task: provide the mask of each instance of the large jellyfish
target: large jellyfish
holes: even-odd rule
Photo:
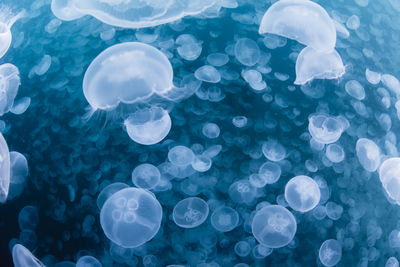
[[[45,265],[39,260],[26,248],[22,245],[21,244],[17,244],[13,246],[12,250],[12,254],[13,262],[15,267],[45,267]]]
[[[102,208],[100,214],[100,222],[105,234],[111,241],[120,246],[126,248],[132,248],[137,247],[151,240],[157,233],[161,225],[162,213],[162,208],[155,196],[145,189],[135,188],[126,188],[114,193],[111,197],[107,199]]]
[[[9,48],[11,44],[12,40],[12,34],[10,29],[14,23],[25,15],[25,11],[22,11],[16,15],[13,14],[9,8],[1,6],[2,10],[0,10],[0,58],[1,58],[5,55]]]
[[[293,39],[320,52],[329,52],[334,49],[336,42],[336,30],[333,21],[325,10],[318,4],[308,0],[280,0],[272,5],[266,12],[263,17],[260,25],[259,32],[260,34],[269,33],[276,34],[288,38]]]
[[[0,132],[0,203],[2,203],[6,202],[9,190],[10,182],[10,155],[8,147],[6,142],[2,134]]]
[[[110,110],[115,108],[121,103],[128,104],[132,104],[148,100],[154,94],[162,95],[173,88],[173,69],[167,57],[160,51],[152,46],[143,43],[135,42],[126,42],[109,47],[97,56],[90,64],[85,74],[83,82],[83,92],[85,97],[93,109]]]
[[[209,0],[197,1],[193,0],[187,1],[165,0],[84,0],[52,0],[51,9],[55,16],[62,20],[68,21],[80,18],[85,15],[90,15],[107,24],[125,28],[139,28],[156,26],[174,21],[189,15],[196,15],[215,5],[217,1],[213,0]]]
[[[396,157],[392,158],[390,158],[384,161],[381,165],[379,169],[379,177],[386,192],[396,203],[400,205],[400,158]]]
[[[20,83],[19,71],[17,67],[11,64],[7,63],[0,66],[0,116],[8,112],[12,107],[14,103],[14,100],[17,94]]]

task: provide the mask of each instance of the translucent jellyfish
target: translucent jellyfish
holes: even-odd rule
[[[385,267],[399,267],[399,262],[396,257],[393,257],[393,256],[389,258],[388,259],[385,264]]]
[[[263,164],[262,164],[259,170],[258,174],[264,177],[265,180],[267,184],[272,184],[276,183],[279,179],[281,175],[281,168],[278,164],[271,162],[267,162]]]
[[[232,123],[233,125],[238,128],[242,128],[246,126],[248,122],[248,121],[247,117],[243,116],[235,116],[234,118],[233,116]]]
[[[108,198],[115,193],[121,190],[129,187],[128,185],[124,183],[117,182],[108,185],[101,190],[96,201],[97,207],[101,210],[102,207]]]
[[[173,210],[173,215],[172,213],[173,220],[177,225],[183,228],[192,228],[196,227],[200,225],[207,219],[209,212],[209,208],[207,203],[203,199],[196,197],[189,197],[178,202],[175,206]]]
[[[0,132],[0,203],[4,203],[6,202],[9,190],[10,182],[10,155],[7,144],[2,134]]]
[[[365,138],[361,138],[357,141],[356,146],[356,151],[357,157],[360,163],[365,170],[369,172],[373,172],[376,171],[379,166],[380,162],[381,153],[379,147],[372,140]]]
[[[337,51],[333,50],[329,52],[319,52],[310,47],[305,47],[300,53],[297,58],[296,63],[296,79],[294,83],[300,85],[306,84],[314,79],[336,79],[342,76],[345,72],[345,68],[341,58]]]
[[[274,140],[272,140],[265,142],[262,146],[262,151],[264,155],[268,160],[276,162],[283,160],[286,156],[286,150],[281,144]]]
[[[328,202],[325,206],[327,216],[331,219],[333,220],[337,220],[341,218],[343,211],[343,207],[333,202]]]
[[[17,115],[23,114],[28,108],[31,102],[31,98],[29,97],[22,97],[14,102],[13,106],[11,107],[10,112]]]
[[[340,137],[345,128],[342,122],[337,117],[333,117],[321,114],[317,114],[309,117],[309,122],[308,129],[313,139],[318,142],[322,144],[328,144],[336,142]]]
[[[351,81],[346,82],[345,87],[346,92],[351,96],[358,100],[363,100],[365,97],[365,92],[364,88],[358,81],[354,80],[349,80]]]
[[[377,72],[371,71],[371,70],[367,68],[366,71],[365,75],[367,80],[368,80],[368,82],[374,85],[378,84],[381,80],[381,74]]]
[[[114,45],[108,48],[98,55],[90,64],[85,74],[83,82],[83,92],[85,97],[93,109],[110,110],[116,108],[120,103],[131,104],[146,101],[154,94],[161,95],[168,92],[173,86],[172,82],[173,78],[173,69],[167,57],[159,50],[147,44],[135,42],[127,42]]]
[[[330,239],[323,242],[319,250],[319,258],[321,262],[324,266],[330,267],[335,265],[338,264],[341,259],[342,255],[342,247],[338,240]]]
[[[136,188],[126,188],[115,193],[107,199],[102,208],[100,214],[100,222],[105,235],[113,242],[118,245],[125,248],[132,248],[137,247],[151,240],[157,233],[160,227],[162,216],[162,208],[160,204],[153,194],[144,189]]]
[[[359,28],[360,24],[360,20],[358,16],[357,15],[353,15],[351,16],[347,19],[346,24],[347,28],[354,30],[357,30]]]
[[[91,256],[82,256],[84,257],[80,257],[76,264],[76,267],[102,267],[102,264],[95,258]]]
[[[331,162],[335,163],[339,163],[343,161],[345,157],[345,153],[343,147],[337,144],[328,144],[326,148],[326,156]]]
[[[196,60],[200,55],[202,51],[202,47],[201,42],[198,41],[193,35],[189,34],[181,34],[176,40],[176,45],[178,45],[177,51],[180,56],[184,59],[190,61]]]
[[[240,241],[235,244],[234,250],[237,256],[238,255],[240,257],[245,257],[249,255],[251,250],[251,246],[250,246],[249,242],[244,241]]]
[[[12,40],[12,35],[11,30],[10,30],[12,26],[16,21],[24,16],[25,16],[25,11],[22,11],[16,15],[13,14],[10,9],[4,6],[1,6],[0,15],[0,58],[2,58],[6,53],[10,47]],[[1,79],[0,82],[1,84]]]
[[[168,0],[164,1],[156,0],[147,1],[137,0],[87,0],[83,1],[79,0],[52,0],[51,9],[54,15],[60,19],[68,21],[80,18],[86,15],[90,15],[107,24],[125,28],[139,28],[156,26],[178,20],[186,16],[199,14],[215,5],[215,0],[205,0],[200,2],[196,1],[178,1]]]
[[[132,181],[135,186],[140,188],[147,189],[151,189],[153,188],[159,183],[161,175],[160,172],[157,167],[151,164],[144,164],[139,165],[133,170],[132,175]]]
[[[256,197],[256,189],[255,187],[251,185],[249,181],[245,179],[244,179],[237,181],[230,185],[228,192],[230,197],[234,202],[239,203],[243,203],[250,204]]]
[[[214,67],[210,65],[204,65],[196,70],[194,75],[198,80],[210,83],[219,83],[221,79],[221,76],[218,70]]]
[[[282,0],[271,5],[264,15],[261,22],[259,30],[259,34],[269,33],[278,35],[295,40],[320,52],[329,52],[334,49],[336,42],[336,31],[334,23],[325,10],[318,4],[308,0]]]
[[[189,148],[188,147],[179,145],[174,147],[169,150],[168,155],[168,159],[173,165],[182,167],[186,166],[190,164],[194,161],[195,157],[195,155],[193,151]]]
[[[238,225],[239,221],[239,215],[236,210],[226,206],[225,206],[217,208],[212,214],[211,217],[211,224],[213,228],[220,232],[227,232],[233,230]]]
[[[203,126],[202,131],[203,135],[208,138],[210,139],[214,139],[219,137],[220,133],[220,129],[218,125],[214,123],[205,123]]]
[[[20,153],[15,151],[12,151],[9,153],[10,157],[10,183],[19,184],[24,183],[29,173],[29,170],[28,163],[24,155]]]
[[[260,57],[260,50],[257,44],[254,40],[247,38],[242,38],[238,40],[237,41],[235,45],[234,50],[234,51],[236,59],[242,64],[246,66],[253,66],[259,61]]]
[[[20,83],[19,71],[17,67],[11,64],[7,63],[0,66],[0,116],[8,112],[12,107],[14,103],[14,100],[17,94]]]
[[[15,267],[45,267],[45,265],[39,260],[26,248],[22,245],[21,244],[17,244],[13,246],[12,250],[12,254],[13,262]]]
[[[318,184],[311,178],[307,176],[303,175],[298,175],[300,176],[296,176],[289,180],[285,187],[285,191],[284,196],[286,201],[292,209],[301,212],[307,212],[311,210],[316,207],[320,200],[321,196],[320,190]]]
[[[158,143],[165,138],[168,134],[171,128],[171,119],[167,111],[160,107],[152,106],[153,107],[145,108],[141,109],[129,115],[127,119],[124,120],[124,125],[129,136],[132,140],[140,144],[145,145],[152,145]]]
[[[390,158],[384,161],[381,165],[379,169],[379,177],[386,192],[396,203],[400,205],[400,158],[394,157],[395,158]]]
[[[212,161],[210,157],[206,155],[196,155],[195,159],[194,160],[191,164],[192,168],[197,171],[200,172],[204,172],[208,171],[211,167],[212,163]]]
[[[283,247],[287,245],[291,242],[295,235],[297,228],[296,220],[292,213],[284,207],[277,205],[269,205],[264,207],[257,211],[253,219],[251,227],[252,227],[252,233],[258,242],[263,245],[270,248],[278,248]]]
[[[207,62],[211,65],[216,67],[220,67],[228,63],[229,61],[229,57],[227,54],[221,53],[212,53],[207,56]]]
[[[18,224],[21,231],[26,230],[34,230],[37,226],[39,222],[39,217],[38,210],[36,207],[28,205],[21,209],[18,216]]]

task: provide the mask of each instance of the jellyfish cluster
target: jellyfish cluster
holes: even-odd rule
[[[400,82],[400,37],[400,4],[394,0],[264,0],[1,0],[0,6],[0,265],[22,267],[114,267],[135,266],[152,267],[371,266],[399,266],[400,232]]]

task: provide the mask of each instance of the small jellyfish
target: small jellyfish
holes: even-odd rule
[[[357,157],[360,163],[365,170],[369,172],[374,172],[378,169],[380,162],[381,153],[379,147],[372,140],[365,138],[361,138],[357,141],[356,146],[356,151]]]
[[[126,188],[115,193],[107,199],[102,208],[100,214],[100,222],[105,235],[113,242],[118,245],[125,248],[135,248],[151,240],[157,233],[160,227],[162,218],[162,208],[155,196],[145,189],[135,188]]]
[[[234,229],[238,225],[239,221],[239,215],[236,210],[226,206],[223,206],[218,208],[212,213],[211,218],[211,224],[213,228],[220,232],[228,232]]]
[[[325,266],[329,267],[334,266],[340,262],[342,255],[342,247],[338,240],[330,239],[329,240],[325,240],[322,244],[319,250],[319,258],[322,264]]]
[[[2,6],[1,5],[0,16],[0,58],[2,58],[6,53],[10,47],[12,40],[12,34],[10,29],[15,22],[26,15],[25,11],[22,11],[16,15],[14,15],[8,7]],[[1,85],[1,81],[0,79],[0,83]]]
[[[211,65],[216,67],[220,67],[226,65],[229,61],[229,57],[227,54],[221,53],[212,53],[207,56],[207,62]]]
[[[357,30],[359,28],[360,24],[360,20],[358,16],[357,15],[353,15],[351,16],[347,19],[346,24],[347,28],[354,30]]]
[[[177,225],[183,228],[193,228],[198,226],[202,224],[207,219],[209,212],[209,208],[207,203],[203,199],[196,197],[189,197],[178,202],[175,206],[173,210],[173,215],[172,213],[173,220]]]
[[[200,172],[205,172],[209,170],[211,168],[212,162],[211,158],[209,156],[205,155],[201,154],[203,155],[196,155],[195,159],[194,160],[191,164],[192,168],[197,171]]]
[[[248,121],[247,117],[243,116],[235,116],[234,118],[233,116],[232,123],[233,125],[238,128],[242,128],[246,126],[248,122]]]
[[[400,158],[396,157],[395,157],[387,159],[383,162],[379,168],[379,177],[386,192],[396,203],[400,205]]]
[[[96,201],[97,207],[101,210],[102,207],[108,198],[115,193],[121,190],[129,187],[128,185],[124,183],[117,182],[108,185],[101,190]]]
[[[0,132],[0,203],[5,203],[7,199],[9,190],[10,182],[10,155],[8,147],[6,142],[2,134]]]
[[[399,262],[396,257],[393,257],[393,256],[389,258],[388,259],[385,264],[385,267],[399,267]]]
[[[234,249],[235,253],[240,257],[245,257],[249,255],[251,250],[251,246],[250,246],[249,242],[244,241],[240,241],[235,244]]]
[[[13,262],[15,267],[45,267],[45,265],[39,260],[26,248],[22,245],[21,244],[17,244],[13,246],[12,250],[12,254]]]
[[[272,140],[265,142],[262,146],[262,151],[264,155],[267,159],[271,161],[278,162],[282,160],[286,157],[286,150],[283,145],[282,145],[278,142],[274,140]]]
[[[335,163],[339,163],[343,161],[345,157],[345,153],[343,147],[337,144],[328,144],[326,148],[326,156],[331,162]]]
[[[248,180],[244,179],[242,179],[231,184],[228,190],[229,195],[232,200],[237,203],[242,203],[249,204],[254,201],[257,195],[256,192],[256,188],[253,186],[251,184]]]
[[[221,75],[219,71],[214,67],[210,65],[204,65],[196,70],[194,74],[197,79],[208,83],[219,83],[221,80]]]
[[[91,256],[82,256],[84,257],[80,257],[76,264],[76,267],[102,267],[102,264],[95,258]]]
[[[137,42],[127,42],[114,45],[108,48],[98,55],[90,64],[85,74],[83,82],[83,92],[86,99],[94,110],[110,110],[115,108],[121,103],[128,104],[132,104],[148,100],[154,94],[161,95],[166,93],[172,89],[173,71],[172,67],[167,57],[159,50],[150,45]]]
[[[195,159],[195,155],[193,151],[189,148],[188,147],[179,145],[174,147],[169,150],[168,155],[168,160],[174,165],[180,167],[184,167],[190,165]]]
[[[263,176],[267,184],[272,184],[276,183],[279,179],[281,175],[281,167],[276,163],[271,162],[267,162],[262,165],[261,166],[258,173],[259,175]]]
[[[8,112],[12,107],[20,85],[20,81],[19,72],[18,68],[11,64],[7,63],[0,66],[0,116],[1,116]]]
[[[345,89],[348,94],[356,99],[361,101],[362,100],[365,98],[365,91],[364,87],[357,81],[355,80],[351,80],[345,83]]]
[[[210,139],[214,139],[219,137],[220,133],[220,129],[218,125],[214,123],[205,123],[203,126],[202,131],[203,135],[208,138]]]
[[[329,218],[333,220],[337,220],[341,218],[343,211],[343,207],[333,202],[328,202],[325,206],[326,214]]]
[[[160,172],[157,167],[151,164],[144,164],[139,165],[133,170],[132,175],[132,181],[135,186],[140,188],[147,189],[151,189],[153,188],[159,183],[161,176]]]
[[[269,205],[264,207],[257,211],[254,217],[251,225],[252,229],[252,233],[258,242],[263,245],[270,248],[278,248],[283,247],[287,245],[291,242],[295,235],[297,228],[296,220],[292,213],[284,207],[277,205]]]
[[[329,52],[319,52],[310,47],[305,47],[300,53],[297,58],[296,63],[296,79],[294,83],[298,85],[303,85],[315,79],[336,79],[341,77],[345,72],[345,68],[341,58],[337,51],[333,50]]]
[[[189,34],[183,34],[177,37],[175,44],[178,45],[177,51],[180,56],[184,59],[190,61],[196,60],[200,55],[202,51],[202,47],[201,42],[198,41],[193,35]]]
[[[235,45],[234,50],[234,51],[236,59],[242,64],[246,66],[254,66],[260,59],[260,50],[257,44],[254,40],[247,38],[242,38],[238,40],[237,41]]]
[[[13,106],[11,107],[10,112],[16,115],[20,115],[24,113],[28,108],[29,107],[31,102],[31,98],[29,97],[22,97],[14,102]]]
[[[308,0],[280,0],[271,5],[264,15],[261,22],[259,30],[259,34],[269,33],[278,35],[295,40],[320,52],[329,52],[334,49],[336,42],[336,29],[334,24],[325,9],[316,3]]]
[[[317,114],[309,117],[309,122],[308,129],[313,139],[318,142],[322,144],[328,144],[336,142],[340,138],[342,133],[345,129],[343,122],[336,117],[327,116],[322,114]]]
[[[131,139],[137,143],[144,145],[150,145],[157,144],[167,136],[170,131],[172,123],[168,112],[162,108],[155,106],[150,107],[141,109],[129,115],[127,119],[124,120],[124,125],[128,134]]]
[[[321,196],[320,190],[318,184],[311,178],[307,176],[303,175],[298,175],[300,176],[296,176],[289,180],[285,187],[284,197],[286,201],[292,209],[301,212],[307,212],[311,210],[316,207],[320,200]]]
[[[380,73],[372,71],[371,70],[367,68],[366,71],[365,75],[368,82],[374,85],[376,85],[381,81],[381,77],[382,75]]]
[[[39,222],[39,217],[38,210],[36,207],[32,206],[28,205],[30,206],[26,206],[19,212],[18,219],[18,224],[21,231],[26,230],[34,230],[37,226]]]
[[[19,184],[24,183],[29,173],[29,169],[27,160],[24,155],[20,153],[15,151],[11,151],[10,154],[10,183],[15,184]]]

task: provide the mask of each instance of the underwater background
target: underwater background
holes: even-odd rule
[[[16,14],[24,8],[27,14],[12,26],[13,41],[9,50],[0,60],[0,64],[11,63],[18,67],[21,81],[15,101],[27,96],[31,99],[29,107],[21,114],[6,113],[2,117],[2,133],[10,150],[22,153],[27,158],[29,173],[25,182],[17,188],[11,186],[8,201],[0,205],[0,266],[13,266],[11,251],[16,242],[22,244],[47,266],[73,266],[81,256],[90,255],[96,258],[105,266],[166,266],[174,264],[188,266],[323,266],[319,258],[320,245],[327,239],[339,240],[343,252],[337,266],[384,266],[390,257],[400,257],[400,207],[385,192],[378,173],[366,171],[357,158],[356,143],[361,138],[369,138],[377,144],[384,159],[399,156],[399,129],[400,105],[398,101],[400,53],[400,2],[395,0],[358,0],[314,1],[324,8],[333,19],[345,26],[351,16],[356,15],[360,22],[358,27],[348,26],[348,35],[342,31],[337,34],[336,48],[347,71],[337,79],[318,79],[303,85],[294,85],[296,56],[305,46],[295,41],[274,35],[263,35],[258,32],[262,16],[275,1],[236,0],[236,8],[222,8],[214,13],[186,17],[170,23],[148,28],[130,29],[108,25],[89,15],[72,21],[61,21],[52,14],[49,0],[0,0],[0,8],[10,7]],[[184,77],[193,77],[192,94],[178,101],[159,100],[171,117],[172,127],[165,139],[154,145],[145,146],[132,141],[126,131],[124,110],[98,111],[88,117],[89,104],[82,91],[83,76],[90,63],[105,49],[123,42],[138,42],[147,43],[161,50],[168,58],[173,68],[174,84],[179,85]],[[162,208],[163,215],[160,229],[153,239],[138,247],[129,249],[114,246],[103,233],[96,201],[101,189],[117,181],[132,186],[132,172],[136,166],[146,162],[158,166],[168,161],[168,152],[177,145],[189,146],[196,155],[211,147],[221,151],[212,158],[212,166],[206,171],[173,176],[166,170],[161,170],[163,184],[153,191]],[[252,222],[256,210],[267,203],[288,207],[297,221],[297,230],[293,240],[286,246],[272,249],[259,246],[252,233]],[[276,162],[282,168],[279,181],[251,189],[250,201],[239,202],[230,192],[231,185],[256,173],[267,160],[263,153],[263,144],[270,140],[279,142],[285,150],[285,158]],[[341,147],[345,156],[338,162],[327,157],[326,147],[310,144],[309,116],[314,113],[345,117],[349,124],[336,143]],[[317,181],[321,194],[318,206],[305,213],[291,210],[284,197],[285,184],[296,175],[307,175]],[[199,197],[207,202],[210,212],[203,224],[193,228],[180,228],[172,218],[173,209],[179,201],[189,197]],[[193,73],[208,62],[206,56],[217,52],[226,54],[230,61],[216,68],[221,74],[221,81],[196,83]],[[218,231],[211,223],[211,214],[220,206],[232,207],[239,214],[239,220],[232,230],[226,232]],[[234,47],[240,38],[248,38],[258,43],[259,53],[256,64],[247,67],[237,60]],[[201,50],[193,60],[186,60],[175,41],[182,34],[192,34]],[[19,224],[19,213],[26,206],[35,206],[37,224],[30,230],[21,230]],[[346,92],[345,85],[350,80],[357,80],[365,90],[365,98],[358,100]],[[257,68],[265,84],[264,88],[253,88],[242,72]],[[392,75],[394,79],[373,84],[366,78],[366,69],[382,74]],[[220,131],[211,138],[203,133],[205,123],[215,123]],[[249,252],[239,256],[235,246],[240,240],[249,245]],[[231,122],[235,116],[245,116],[244,126]],[[340,212],[327,216],[327,202]],[[50,58],[48,70],[42,64]],[[44,73],[37,70],[38,66],[45,68]]]

